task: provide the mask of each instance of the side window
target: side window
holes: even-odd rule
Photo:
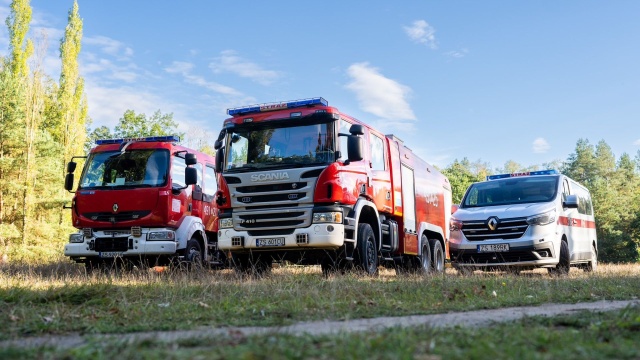
[[[345,136],[340,136],[339,138],[340,154],[339,161],[343,162],[348,159],[347,146],[347,137]],[[339,122],[339,133],[348,134],[352,124],[342,119]]]
[[[569,187],[568,182],[566,179],[563,182],[563,188],[562,197],[562,201],[565,201],[568,195],[570,195]]]
[[[176,156],[172,156],[172,166],[171,171],[172,183],[179,187],[183,187],[186,186],[185,175],[186,164],[183,158]]]
[[[203,193],[207,195],[213,196],[216,192],[217,191],[217,187],[216,176],[214,168],[211,166],[207,165],[205,168]]]
[[[371,134],[370,138],[371,152],[371,162],[373,170],[385,170],[384,151],[384,143],[382,139],[375,135]]]

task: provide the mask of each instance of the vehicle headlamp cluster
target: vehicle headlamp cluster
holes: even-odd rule
[[[527,223],[530,225],[546,225],[552,223],[556,221],[556,211],[554,208],[553,210],[543,213],[531,216],[526,219]]]
[[[222,218],[224,219],[219,219],[219,229],[230,228],[234,227],[233,226],[233,219],[231,218]]]
[[[313,223],[335,223],[339,224],[343,222],[342,212],[321,212],[317,213],[313,213]]]
[[[153,231],[148,233],[147,238],[148,241],[160,241],[171,240],[175,240],[176,238],[175,232],[171,230],[163,230],[161,231]]]

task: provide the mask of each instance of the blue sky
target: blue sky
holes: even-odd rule
[[[78,0],[84,27],[83,46],[80,59],[93,126],[106,125],[113,128],[126,109],[150,115],[157,110],[172,114],[189,138],[216,137],[229,107],[321,96],[344,112],[404,140],[405,144],[426,160],[442,168],[456,159],[482,160],[497,169],[510,159],[526,166],[565,159],[574,151],[577,140],[584,137],[594,144],[604,139],[618,158],[624,151],[634,157],[640,149],[640,0],[597,1],[581,0],[550,1],[343,1],[304,2],[298,1],[170,1]],[[48,52],[42,63],[46,71],[57,80],[60,66],[58,48],[73,0],[33,0],[32,36],[39,40],[46,33]],[[6,26],[0,32],[0,56],[8,53]],[[0,0],[0,17],[4,20],[9,13],[9,0]]]

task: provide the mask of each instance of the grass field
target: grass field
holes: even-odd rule
[[[4,267],[0,276],[0,340],[34,336],[68,334],[103,334],[158,330],[176,330],[215,326],[284,325],[302,321],[325,319],[337,320],[484,309],[547,303],[570,303],[599,300],[636,299],[640,296],[640,266],[636,264],[624,265],[601,265],[594,275],[573,268],[568,277],[551,277],[543,270],[514,274],[477,272],[471,276],[460,276],[450,268],[443,276],[396,276],[394,271],[381,271],[380,275],[372,278],[352,274],[324,277],[318,267],[277,267],[270,276],[262,278],[241,277],[229,270],[192,272],[176,271],[142,271],[119,274],[86,275],[81,267],[66,263]],[[599,336],[607,326],[622,329],[620,336],[608,342],[616,358],[626,357],[623,343],[627,338],[640,343],[640,314],[637,308],[615,313],[575,317],[560,321],[559,325],[543,320],[530,319],[520,323],[499,325],[490,331],[474,329],[452,329],[448,330],[412,329],[319,338],[282,336],[233,339],[212,345],[181,343],[174,345],[149,342],[127,346],[104,347],[98,346],[63,351],[35,349],[21,354],[36,357],[144,357],[190,358],[202,356],[213,349],[222,358],[261,358],[260,350],[273,349],[272,358],[310,357],[319,358],[355,358],[362,352],[378,354],[380,358],[412,358],[419,354],[459,358],[485,357],[481,351],[509,351],[509,358],[519,356],[514,347],[519,341],[533,346],[538,357],[557,358],[563,353],[549,352],[545,333],[557,330],[559,338],[581,337],[570,342],[584,345],[589,352],[603,345],[592,341],[588,336]],[[435,350],[449,347],[462,339],[466,342],[454,352]],[[3,349],[0,358],[14,355],[11,349]],[[478,340],[466,345],[469,338]]]

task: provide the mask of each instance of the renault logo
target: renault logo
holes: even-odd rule
[[[492,217],[488,219],[487,224],[488,228],[493,231],[497,229],[498,223],[499,223],[498,218],[494,217]]]
[[[117,212],[119,208],[118,204],[116,203],[114,203],[112,209],[114,213],[118,213]]]

